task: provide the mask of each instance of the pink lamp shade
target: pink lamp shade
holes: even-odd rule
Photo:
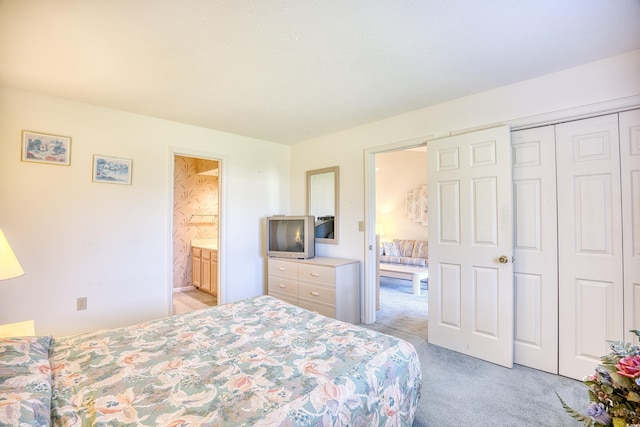
[[[22,268],[1,229],[0,230],[0,280],[4,280],[14,278],[23,275],[24,271]]]

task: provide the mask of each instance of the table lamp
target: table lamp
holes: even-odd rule
[[[0,230],[0,280],[4,280],[14,278],[23,275],[24,271],[22,268],[1,229]]]

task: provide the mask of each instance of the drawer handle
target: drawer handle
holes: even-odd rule
[[[286,271],[286,268],[282,267],[278,267],[278,270],[281,271]]]
[[[318,277],[321,275],[318,273],[311,273],[309,274],[313,277]]]
[[[281,283],[280,284],[279,282],[278,287],[285,289],[283,288],[287,288],[285,287],[287,286]]]
[[[311,291],[310,293],[312,296],[316,296],[316,297],[320,295],[319,292],[315,291]]]

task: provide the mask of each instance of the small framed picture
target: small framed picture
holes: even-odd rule
[[[407,218],[412,219],[413,219],[414,209],[413,204],[414,206],[414,194],[413,192],[409,192],[405,194],[405,214]]]
[[[129,159],[110,157],[99,155],[93,155],[93,182],[111,183],[118,184],[125,184],[130,185],[132,181],[132,160]]]
[[[22,155],[21,160],[23,161],[61,165],[70,165],[71,142],[71,137],[48,134],[22,130]]]
[[[421,203],[421,225],[424,226],[428,226],[428,186],[422,186],[421,189],[420,197]]]
[[[414,211],[412,216],[413,222],[421,222],[421,189],[419,188],[413,190],[413,209]]]

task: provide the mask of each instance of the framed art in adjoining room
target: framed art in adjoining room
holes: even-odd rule
[[[413,219],[414,207],[413,209],[414,201],[414,195],[413,191],[412,191],[405,194],[405,214],[407,218],[412,219]]]
[[[70,166],[71,142],[71,137],[48,134],[22,130],[22,153],[21,160],[31,162],[43,163]]]
[[[132,180],[132,159],[129,159],[110,157],[99,155],[94,155],[93,160],[93,181],[96,182],[123,184],[131,184]]]
[[[428,186],[422,186],[420,194],[421,216],[421,225],[428,226]]]
[[[412,218],[413,222],[421,222],[421,189],[419,188],[413,190],[413,213]]]

